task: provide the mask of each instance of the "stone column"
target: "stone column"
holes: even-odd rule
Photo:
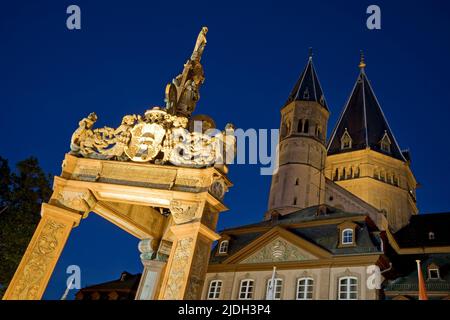
[[[159,291],[162,274],[166,265],[166,261],[156,260],[155,257],[156,249],[158,244],[155,239],[145,239],[139,242],[139,249],[141,253],[140,257],[144,267],[139,286],[136,296],[135,300],[155,300]]]
[[[72,229],[79,224],[82,215],[70,210],[44,203],[41,209],[41,219],[27,249],[3,298],[5,300],[35,300],[40,299],[43,295],[53,271]]]
[[[199,221],[171,226],[171,230],[175,238],[167,264],[161,288],[159,295],[159,299],[170,300],[195,300],[200,299],[207,269],[211,249],[211,245],[213,241],[218,239],[220,236]]]

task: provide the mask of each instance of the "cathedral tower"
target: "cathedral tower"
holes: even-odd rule
[[[310,55],[306,66],[300,77],[289,96],[287,101],[281,110],[281,118],[279,148],[279,167],[277,172],[273,174],[268,206],[269,211],[276,209],[281,215],[300,209],[324,203],[325,187],[324,167],[326,156],[326,149],[325,144],[326,140],[327,124],[329,113],[322,89],[313,64],[312,55]]]
[[[411,170],[409,152],[401,150],[386,119],[366,74],[364,58],[361,55],[360,71],[353,89],[329,141],[327,149],[328,153],[325,172],[327,177],[384,213],[388,220],[390,228],[395,231],[408,223],[410,215],[418,212],[415,193],[417,183]]]

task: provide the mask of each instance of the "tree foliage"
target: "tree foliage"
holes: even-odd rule
[[[25,251],[37,225],[40,219],[40,209],[42,202],[46,202],[50,197],[52,192],[50,184],[50,175],[47,175],[40,167],[37,159],[33,157],[21,161],[16,164],[16,170],[12,171],[6,159],[0,157],[0,297],[3,295]]]

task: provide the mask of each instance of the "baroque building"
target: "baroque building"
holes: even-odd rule
[[[418,214],[415,191],[417,183],[411,168],[410,152],[401,149],[385,116],[366,73],[366,64],[362,55],[359,67],[359,74],[348,99],[328,142],[326,135],[330,111],[311,56],[281,111],[278,168],[272,178],[267,211],[262,222],[223,230],[211,256],[201,299],[296,299],[300,300],[323,299],[355,300],[362,299],[416,299],[418,295],[416,260],[420,260],[430,299],[448,299],[450,295],[450,275],[448,267],[450,262],[450,214]],[[373,276],[375,268],[379,270],[378,277]]]

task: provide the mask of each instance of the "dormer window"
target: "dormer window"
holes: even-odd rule
[[[352,247],[356,246],[356,236],[355,236],[357,228],[358,228],[358,224],[352,221],[345,221],[337,226],[338,230],[338,242],[337,247],[340,248]]]
[[[325,100],[323,95],[321,95],[319,102],[323,107],[325,104]]]
[[[352,147],[352,139],[347,130],[347,128],[345,128],[345,131],[341,138],[341,148],[342,150],[351,149]]]
[[[342,232],[342,237],[341,242],[343,245],[347,245],[355,243],[354,242],[354,234],[353,229],[344,229]]]
[[[380,146],[382,151],[389,153],[391,153],[391,141],[387,133],[387,131],[385,131],[384,135],[380,142]]]
[[[305,90],[303,95],[303,99],[308,100],[309,100],[310,96],[309,94],[309,90],[307,87],[306,90]]]
[[[439,268],[436,264],[433,263],[428,266],[428,279],[431,280],[436,280],[440,279],[440,275]]]
[[[220,242],[219,249],[219,254],[227,254],[229,245],[229,241],[228,240],[224,240]]]

